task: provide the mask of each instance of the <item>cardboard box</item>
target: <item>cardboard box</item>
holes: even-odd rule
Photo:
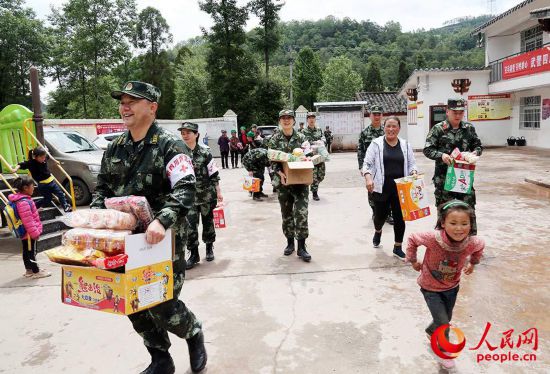
[[[311,185],[313,182],[313,171],[314,167],[313,162],[309,161],[300,161],[296,162],[282,162],[283,170],[287,177],[287,185],[298,185],[296,184]]]
[[[411,176],[395,179],[401,208],[404,221],[411,221],[426,217],[430,215],[430,210],[429,203],[423,177],[423,175],[419,175],[415,176]]]
[[[255,178],[250,176],[246,176],[244,177],[243,186],[243,190],[245,190],[251,192],[259,192],[260,190],[260,185],[261,181],[259,178]]]
[[[173,274],[172,261],[174,253],[172,230],[168,230],[163,241],[155,245],[150,245],[145,242],[145,234],[128,235],[125,239],[125,251],[128,256],[128,261],[123,272],[103,270],[92,267],[74,266],[62,266],[62,302],[66,304],[116,314],[127,315],[147,309],[173,298]]]

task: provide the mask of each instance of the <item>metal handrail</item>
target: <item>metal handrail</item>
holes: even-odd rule
[[[74,194],[74,188],[72,179],[68,173],[61,167],[60,162],[53,157],[49,152],[45,146],[41,143],[27,126],[28,123],[32,122],[32,119],[26,119],[23,124],[26,135],[27,133],[38,145],[43,147],[50,158],[61,171],[65,176],[69,182],[70,193],[66,190],[53,174],[52,175],[55,181],[63,191],[67,195],[68,195],[71,200],[73,210],[76,210],[76,206]],[[25,134],[25,143],[26,141],[27,153],[29,150],[29,142]]]
[[[503,61],[511,57],[512,57],[527,53],[531,52],[533,51],[525,51],[521,52],[522,51],[515,53],[501,58],[490,62],[487,65],[487,67],[493,64],[495,64]],[[543,48],[547,46],[550,46],[550,42],[546,42],[548,43],[544,43],[539,49]]]

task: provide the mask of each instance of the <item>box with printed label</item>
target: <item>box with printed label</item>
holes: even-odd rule
[[[66,304],[116,314],[127,315],[147,309],[173,298],[173,269],[172,265],[173,251],[173,240],[172,231],[168,230],[164,239],[156,245],[147,244],[145,240],[145,234],[128,235],[125,239],[125,245],[128,261],[123,272],[104,270],[92,267],[74,266],[62,266],[62,302]]]
[[[426,217],[430,215],[430,210],[428,198],[423,175],[417,175],[415,176],[409,176],[397,179],[395,179],[401,209],[404,222],[405,221],[411,221]]]

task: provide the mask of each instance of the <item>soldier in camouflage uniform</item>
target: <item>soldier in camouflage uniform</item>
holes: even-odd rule
[[[283,233],[287,239],[287,246],[284,251],[285,256],[290,256],[295,249],[294,238],[298,240],[298,248],[297,255],[303,260],[308,262],[312,259],[306,248],[305,241],[308,236],[308,203],[309,193],[307,185],[286,185],[286,176],[283,171],[281,163],[273,162],[272,165],[274,172],[274,176],[272,181],[274,188],[277,188],[278,194],[278,198],[281,209]],[[293,110],[282,110],[279,114],[279,120],[280,130],[271,137],[268,144],[268,148],[285,152],[290,154],[296,148],[301,148],[302,143],[305,141],[305,136],[294,129],[295,119]]]
[[[301,132],[311,144],[316,141],[320,140],[325,141],[322,130],[316,126],[316,114],[313,112],[308,112],[306,117],[308,126]],[[326,171],[326,167],[324,162],[315,165],[313,173],[313,182],[310,187],[313,196],[313,200],[318,201],[320,200],[318,193],[319,184],[324,180]]]
[[[364,159],[368,148],[373,140],[384,135],[384,130],[382,124],[382,120],[383,108],[379,105],[372,105],[370,108],[370,116],[371,124],[364,129],[361,133],[358,141],[357,154],[359,169],[360,171],[363,167]],[[368,193],[368,201],[373,213],[374,218],[374,202],[372,197],[372,193]],[[390,213],[387,220],[388,223],[392,224],[393,220]]]
[[[155,119],[160,94],[160,90],[154,86],[143,82],[132,81],[126,83],[120,91],[112,91],[111,96],[120,101],[119,112],[128,130],[110,143],[104,154],[91,207],[102,209],[106,198],[132,195],[145,196],[153,211],[155,219],[148,227],[145,234],[148,243],[155,244],[161,241],[165,235],[165,230],[171,228],[175,234],[175,254],[173,262],[174,284],[174,298],[152,308],[132,314],[129,317],[136,332],[142,336],[145,345],[152,357],[151,365],[142,373],[174,373],[175,369],[173,361],[168,351],[171,344],[168,335],[168,331],[187,341],[191,367],[194,372],[200,371],[205,367],[207,359],[201,323],[179,298],[185,275],[184,247],[186,240],[186,214],[191,209],[195,193],[195,178],[189,150],[180,139],[158,125]]]
[[[434,194],[437,206],[454,199],[458,199],[468,203],[474,210],[476,202],[475,191],[473,188],[471,194],[466,194],[451,192],[444,190],[445,179],[448,165],[452,164],[452,158],[450,155],[455,148],[465,152],[475,152],[479,157],[482,153],[482,145],[473,125],[469,122],[463,121],[465,106],[465,100],[460,99],[449,99],[447,105],[446,120],[435,125],[428,133],[423,151],[424,155],[430,159],[435,161],[435,169],[433,179],[435,190]],[[474,214],[474,224],[471,231],[474,236],[477,232],[477,226]]]
[[[198,225],[200,220],[202,220],[202,240],[206,245],[206,260],[210,262],[214,259],[213,247],[216,237],[213,215],[213,210],[223,199],[219,184],[219,172],[216,164],[209,149],[199,144],[198,124],[188,122],[184,122],[178,130],[181,134],[184,141],[192,152],[192,161],[196,179],[196,193],[193,207],[188,211],[187,219],[189,226],[188,230],[187,247],[190,252],[190,256],[187,260],[186,265],[186,269],[192,269],[194,265],[200,261],[199,250]]]
[[[269,196],[263,193],[263,186],[265,178],[265,168],[271,166],[267,156],[267,149],[263,148],[255,148],[247,153],[242,161],[243,165],[252,177],[260,179],[260,192],[253,192],[253,199],[258,201],[262,201],[261,197],[267,197]]]

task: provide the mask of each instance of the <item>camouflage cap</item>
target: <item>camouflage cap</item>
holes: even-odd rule
[[[120,100],[122,95],[126,94],[134,97],[147,99],[152,102],[158,102],[161,96],[161,92],[160,89],[151,84],[145,82],[135,81],[129,81],[124,84],[121,90],[111,92],[111,96],[115,99]]]
[[[380,105],[372,105],[370,108],[370,112],[371,114],[375,113],[379,113],[382,114],[383,112],[383,107]]]
[[[316,117],[316,113],[314,112],[308,112],[306,116],[306,118],[312,117]]]
[[[250,131],[245,135],[248,137],[254,137],[254,133],[251,131]]]
[[[176,130],[180,131],[186,129],[184,130],[189,130],[194,132],[198,132],[198,124],[189,122],[185,122]]]
[[[279,112],[279,118],[283,117],[284,116],[290,116],[294,118],[295,116],[294,111],[293,111],[289,109],[284,109]]]
[[[447,109],[451,110],[464,111],[465,109],[466,103],[465,105],[465,100],[461,98],[456,98],[454,99],[448,99],[447,105]]]
[[[231,133],[236,133],[237,132],[234,128],[233,130],[232,128]]]

